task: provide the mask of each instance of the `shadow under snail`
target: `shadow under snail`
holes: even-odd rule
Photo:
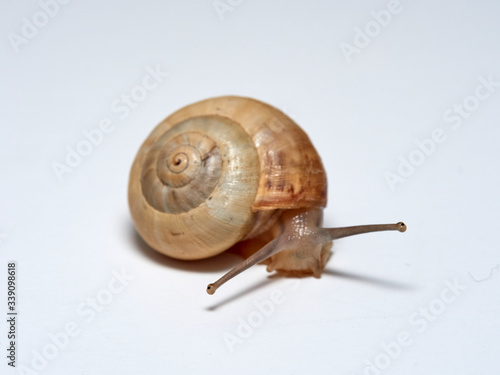
[[[286,276],[314,276],[319,278],[331,254],[332,241],[343,237],[370,232],[392,230],[403,232],[407,229],[404,223],[331,228],[322,228],[322,214],[327,202],[327,179],[320,157],[305,132],[285,114],[272,106],[250,98],[227,96],[204,100],[182,108],[168,117],[155,128],[141,146],[131,168],[128,195],[129,206],[136,229],[144,240],[154,249],[170,257],[185,260],[193,260],[211,257],[230,249],[237,251],[247,258],[207,288],[207,293],[212,294],[223,284],[246,269],[260,262],[266,264],[268,272],[275,271]]]

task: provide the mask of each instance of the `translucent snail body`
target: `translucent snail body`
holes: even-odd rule
[[[326,174],[319,156],[305,132],[287,116],[275,108],[257,100],[233,96],[208,99],[183,108],[168,117],[156,127],[142,145],[132,166],[129,183],[129,206],[137,231],[151,247],[164,254],[177,259],[193,260],[211,257],[231,248],[239,250],[248,257],[223,277],[207,287],[207,292],[212,295],[218,287],[244,270],[259,262],[267,263],[268,270],[298,276],[311,275],[319,277],[331,253],[330,249],[333,239],[371,231],[407,229],[403,223],[330,229],[322,228],[322,210],[326,206],[327,186]]]

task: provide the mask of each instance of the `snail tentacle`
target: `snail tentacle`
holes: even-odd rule
[[[332,228],[324,228],[323,230],[327,233],[331,240],[333,240],[355,235],[374,232],[381,231],[394,231],[405,232],[407,228],[403,222],[399,222],[395,224],[387,224],[363,225],[346,227]]]
[[[220,278],[215,282],[208,285],[207,288],[207,294],[214,294],[217,289],[225,283],[242,272],[246,270],[256,264],[268,258],[277,252],[281,250],[278,246],[279,242],[279,239],[274,239],[258,251],[251,256],[240,263]]]

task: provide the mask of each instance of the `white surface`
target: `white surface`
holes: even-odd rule
[[[369,12],[387,9],[387,1],[350,3],[346,1],[244,1],[219,18],[211,1],[70,1],[15,54],[7,36],[11,31],[20,35],[24,17],[31,19],[41,6],[34,1],[4,3],[1,14],[0,227],[0,298],[1,312],[5,305],[6,261],[17,260],[19,273],[18,364],[30,369],[33,356],[50,346],[49,334],[63,331],[68,321],[78,324],[78,333],[38,374],[255,374],[370,374],[379,372],[365,368],[367,362],[378,363],[383,374],[497,374],[500,330],[499,255],[498,245],[499,179],[498,155],[500,86],[456,129],[442,119],[445,111],[474,93],[481,77],[500,81],[500,2],[404,0],[389,23],[349,64],[341,49],[342,42],[353,44],[356,27],[364,28],[372,18]],[[329,204],[325,212],[326,226],[405,221],[409,228],[405,234],[381,233],[339,240],[322,279],[268,279],[264,266],[257,266],[237,277],[210,297],[204,289],[239,260],[229,255],[193,264],[159,256],[136,239],[125,199],[129,169],[140,144],[159,121],[182,106],[205,98],[230,94],[253,97],[283,109],[306,130],[323,159],[329,177]],[[83,139],[82,130],[96,128],[104,117],[112,119],[115,129],[60,183],[50,164],[64,161],[67,146],[75,147]],[[407,158],[416,149],[415,140],[430,137],[435,128],[442,128],[448,138],[392,192],[383,173],[397,171],[399,154]],[[113,102],[142,82],[148,66],[170,74],[124,119],[110,109]],[[259,318],[255,304],[271,297],[276,289],[283,300],[252,334],[230,349],[224,339],[225,332],[236,335],[241,319]],[[89,297],[105,297],[109,281],[123,269],[135,278],[88,323],[85,304]],[[406,333],[411,344],[388,361],[382,348]],[[414,316],[428,306],[446,309],[431,321]],[[451,293],[440,294],[455,279],[466,288],[450,304]],[[24,373],[7,367],[5,357],[0,362],[1,374]],[[5,354],[7,325],[1,325],[0,343]]]

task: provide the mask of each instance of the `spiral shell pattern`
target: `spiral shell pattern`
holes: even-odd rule
[[[186,212],[198,206],[210,197],[220,178],[222,165],[220,151],[213,139],[207,135],[199,132],[186,131],[180,134],[185,128],[193,127],[193,120],[188,120],[168,132],[154,145],[145,161],[142,169],[141,184],[143,193],[151,206],[160,211],[167,213],[177,213]]]
[[[227,118],[218,116],[201,116],[189,118],[175,125],[151,143],[146,142],[141,149],[132,169],[132,174],[141,176],[138,180],[131,177],[129,202],[136,227],[143,238],[153,247],[168,255],[182,259],[197,259],[211,256],[221,252],[240,240],[252,224],[253,216],[251,209],[258,188],[259,164],[257,154],[252,141],[241,126]]]

